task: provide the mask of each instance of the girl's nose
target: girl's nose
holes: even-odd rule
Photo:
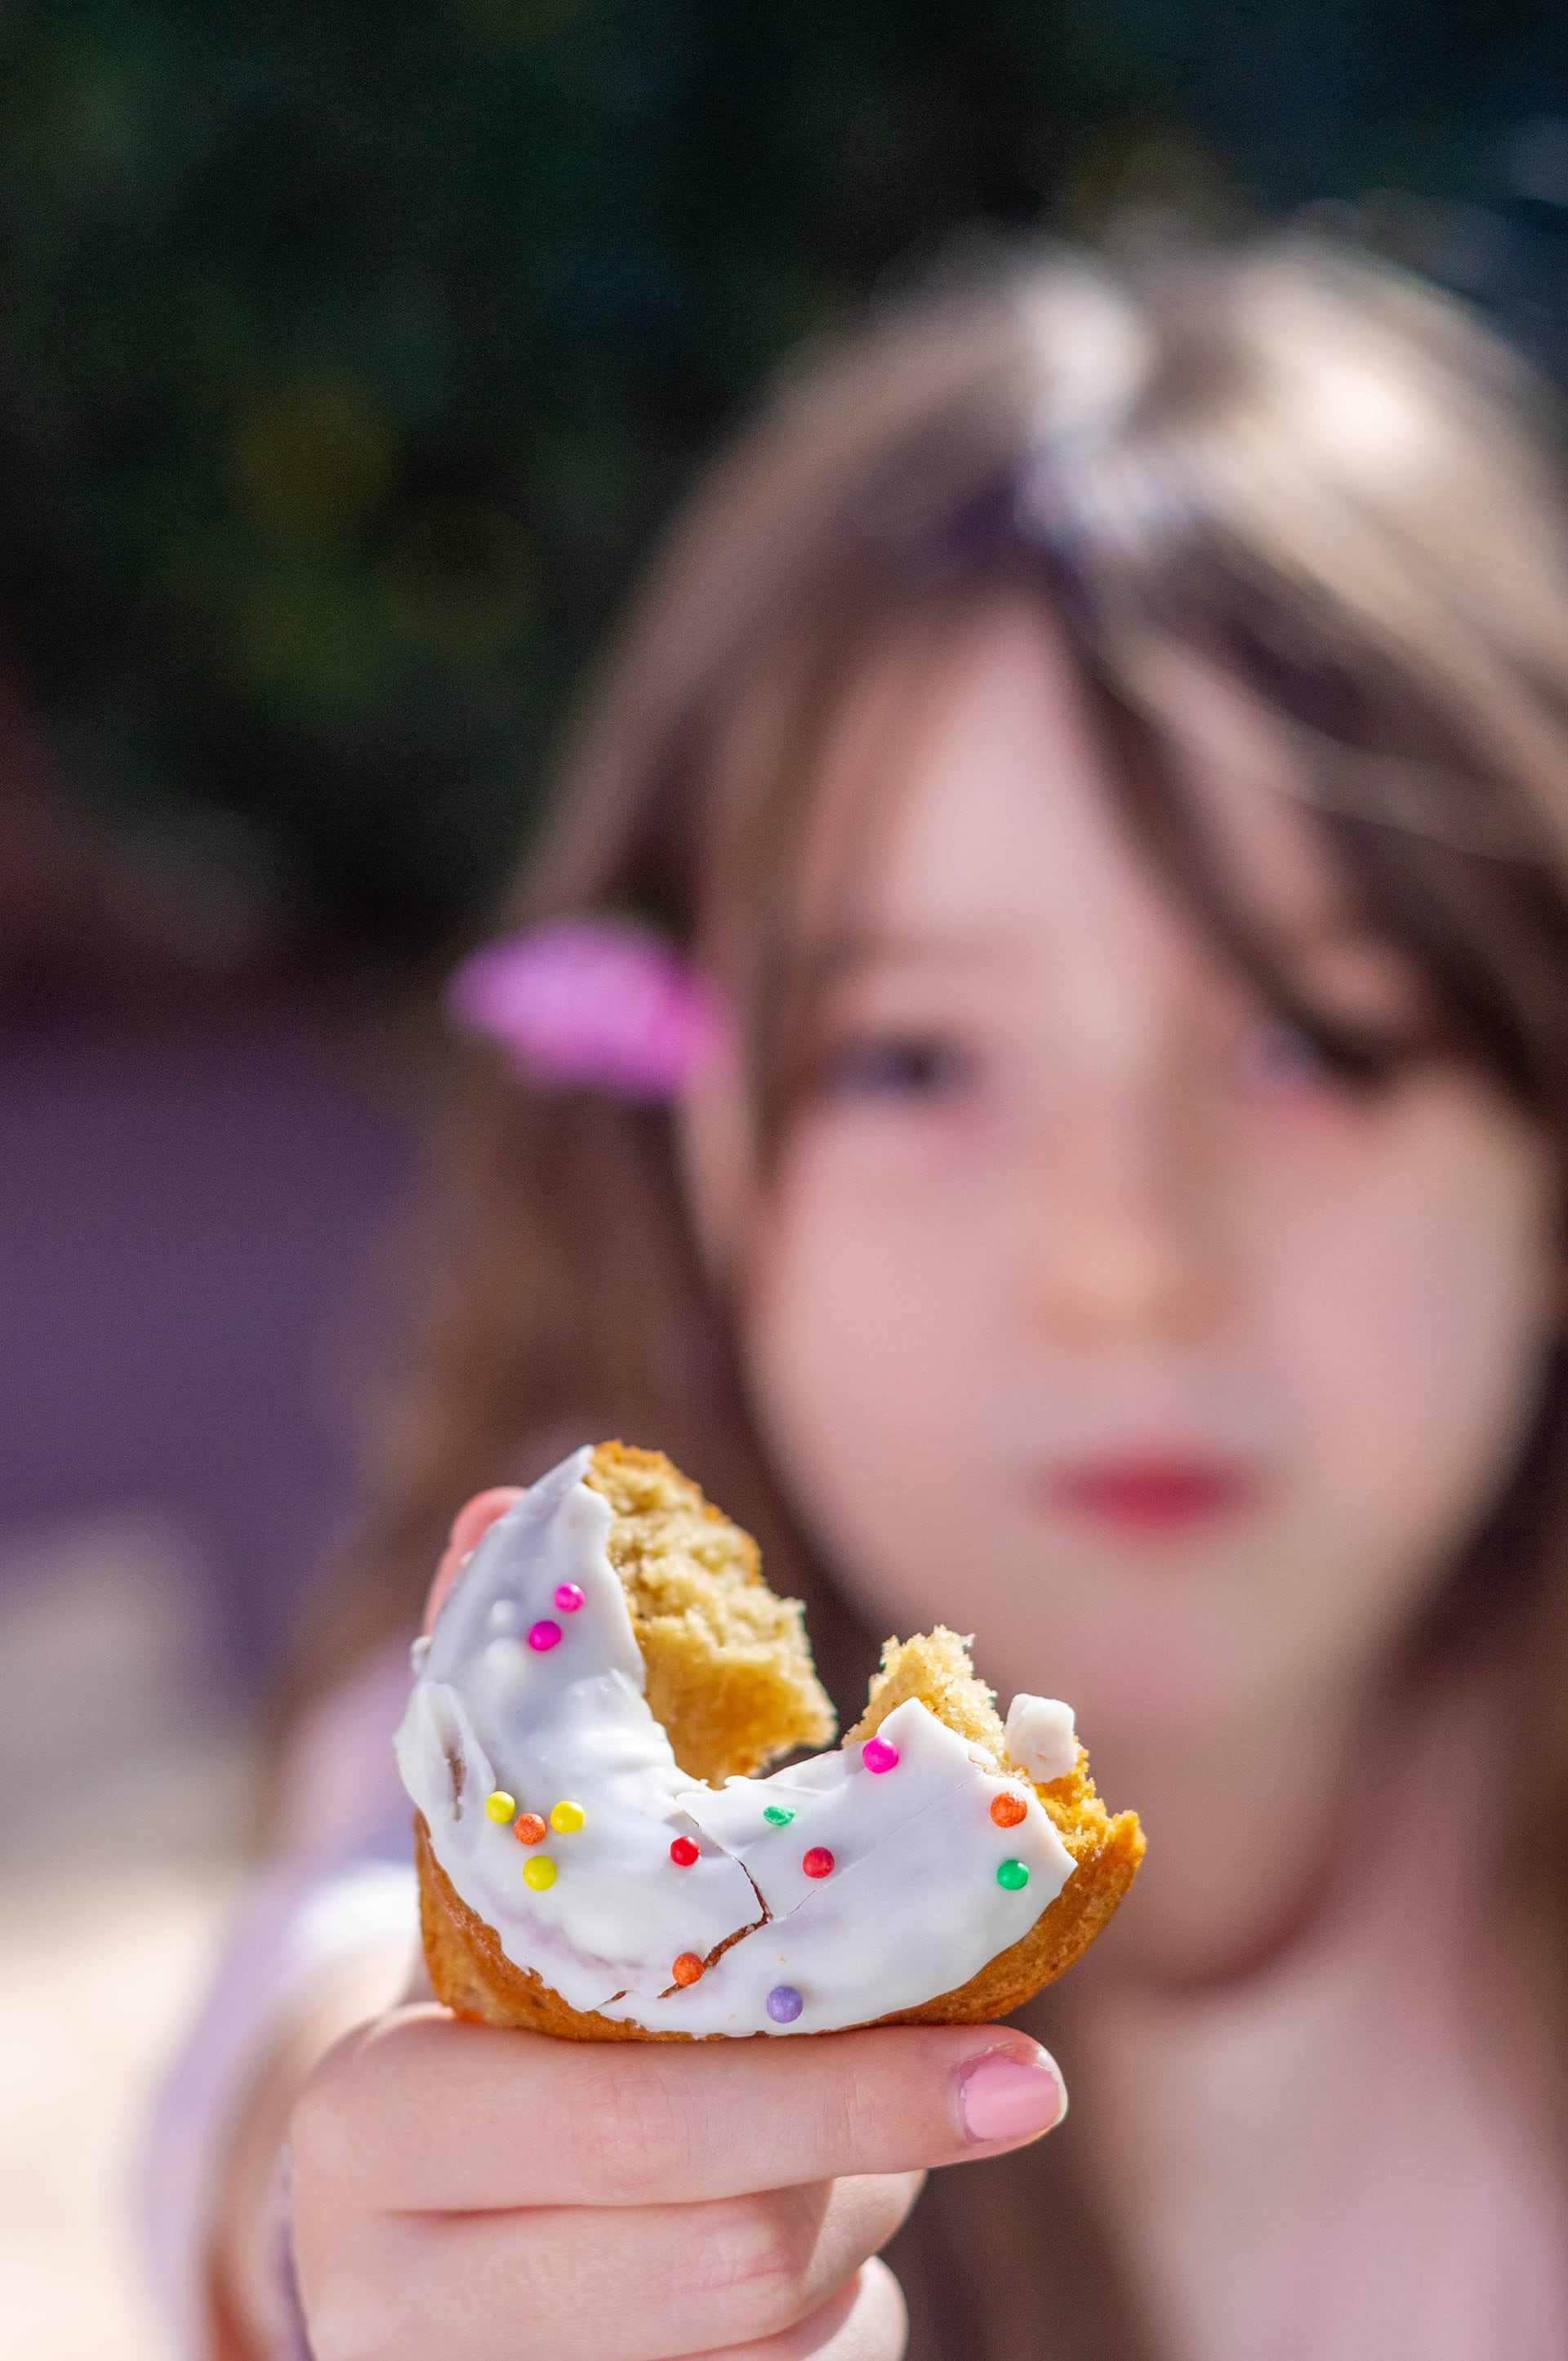
[[[1070,1111],[1063,1108],[1030,1157],[1022,1208],[1025,1299],[1033,1323],[1060,1346],[1076,1349],[1135,1343],[1193,1344],[1209,1337],[1226,1317],[1233,1292],[1219,1238],[1213,1174],[1192,1112],[1176,1100],[1131,1088],[1081,1093]]]

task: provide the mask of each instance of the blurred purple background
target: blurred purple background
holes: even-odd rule
[[[430,1055],[419,970],[301,944],[289,895],[243,833],[168,823],[156,837],[118,835],[62,788],[16,690],[0,708],[0,2273],[15,2348],[39,2361],[153,2361],[161,2349],[129,2245],[126,2197],[148,2085],[188,2014],[251,1846],[262,1709],[351,1499],[366,1321],[397,1279],[385,1248],[405,1182]]]
[[[407,1115],[372,1085],[366,1037],[342,1005],[301,990],[168,994],[137,1006],[68,1005],[15,1013],[0,1036],[0,1521],[20,1525],[132,1504],[155,1506],[188,1524],[213,1572],[223,1667],[247,1689],[274,1667],[348,1474],[348,1434],[326,1357],[333,1314],[365,1263],[367,1239],[388,1205],[407,1148]]]

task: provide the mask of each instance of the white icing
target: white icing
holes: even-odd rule
[[[1069,1774],[1076,1766],[1079,1750],[1072,1708],[1060,1701],[1019,1692],[1012,1700],[1004,1725],[1008,1753],[1035,1781],[1045,1784]]]
[[[644,1698],[644,1669],[620,1582],[607,1558],[611,1510],[583,1480],[592,1455],[585,1448],[542,1479],[487,1532],[441,1611],[396,1741],[401,1776],[430,1828],[433,1850],[462,1900],[494,1929],[513,1963],[534,1970],[575,2008],[696,2035],[825,2031],[911,2007],[966,1982],[992,1957],[1023,1937],[1069,1877],[1074,1864],[1032,1791],[1003,1776],[915,1699],[888,1714],[879,1733],[899,1751],[893,1770],[867,1771],[858,1745],[714,1790],[683,1773]],[[497,1788],[546,1819],[559,1800],[581,1806],[585,1825],[528,1848],[484,1808]],[[696,1982],[672,1989],[675,1957],[729,1943]],[[801,2014],[786,2026],[769,2019],[767,1994],[783,1983],[801,1994]],[[524,1862],[541,1855],[555,1862],[556,1883],[541,1892],[523,1883]],[[561,1642],[543,1653],[528,1647],[526,1633],[542,1618],[560,1625]],[[989,1807],[1005,1791],[1026,1803],[1017,1825],[998,1828]],[[833,1853],[832,1873],[813,1880],[801,1866],[813,1847]],[[679,1867],[668,1848],[682,1834],[700,1842],[697,1862]],[[554,1606],[556,1587],[572,1581],[585,1596],[575,1614]],[[1023,1862],[1029,1881],[1016,1890],[997,1883],[999,1865]],[[762,1817],[769,1804],[794,1811],[782,1829]]]

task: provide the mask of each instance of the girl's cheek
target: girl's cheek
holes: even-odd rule
[[[762,1231],[751,1326],[759,1352],[780,1367],[781,1382],[815,1396],[823,1412],[912,1435],[929,1422],[944,1392],[944,1373],[966,1333],[984,1318],[986,1240],[998,1220],[995,1175],[956,1125],[934,1133],[917,1155],[872,1125],[845,1125],[804,1133],[782,1178],[774,1219]]]
[[[1295,1396],[1304,1452],[1320,1463],[1320,1478],[1386,1522],[1410,1520],[1410,1547],[1451,1544],[1510,1469],[1539,1389],[1542,1362],[1558,1322],[1553,1197],[1549,1154],[1537,1134],[1478,1082],[1460,1074],[1433,1074],[1411,1082],[1375,1111],[1335,1117],[1331,1110],[1279,1130],[1276,1156],[1254,1162],[1252,1206],[1259,1233],[1259,1306]]]
[[[973,1422],[987,1392],[986,1321],[998,1290],[991,1263],[1001,1214],[983,1161],[967,1162],[949,1142],[933,1159],[915,1163],[892,1149],[879,1158],[850,1126],[826,1126],[800,1136],[783,1171],[772,1216],[761,1232],[741,1340],[752,1396],[795,1499],[845,1572],[907,1554],[913,1503],[958,1490],[972,1498]]]

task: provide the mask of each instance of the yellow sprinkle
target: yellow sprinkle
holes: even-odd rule
[[[556,1881],[557,1872],[556,1865],[547,1855],[533,1855],[527,1860],[523,1868],[523,1880],[532,1890],[542,1891],[548,1889]]]
[[[516,1799],[510,1794],[498,1790],[488,1795],[485,1807],[488,1815],[492,1820],[503,1824],[510,1821],[517,1809]]]
[[[582,1807],[573,1800],[563,1800],[556,1803],[550,1814],[550,1824],[557,1833],[571,1833],[581,1829],[585,1824],[586,1816]]]

